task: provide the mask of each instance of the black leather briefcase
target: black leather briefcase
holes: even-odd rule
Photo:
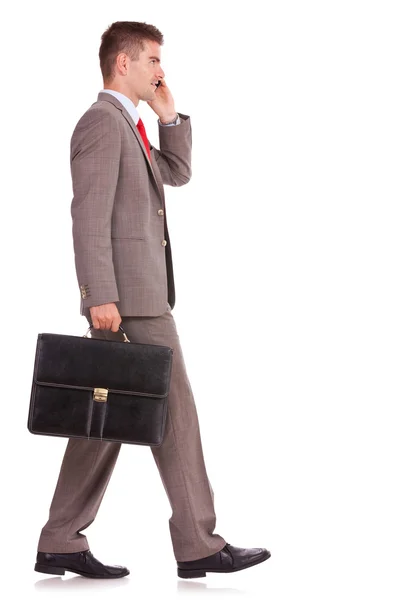
[[[173,350],[167,346],[131,343],[122,329],[124,340],[114,341],[87,337],[92,325],[83,337],[49,333],[38,333],[28,420],[28,428],[31,433],[45,435],[98,440],[153,446],[158,446],[163,442],[172,364]]]

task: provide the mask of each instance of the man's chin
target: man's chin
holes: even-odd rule
[[[151,92],[148,94],[143,95],[140,99],[143,101],[151,101],[155,100],[156,97],[155,92]]]

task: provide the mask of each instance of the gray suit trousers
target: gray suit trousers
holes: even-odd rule
[[[167,311],[158,317],[122,317],[121,324],[131,342],[167,345],[174,349],[165,436],[162,445],[151,449],[172,509],[169,525],[174,554],[177,561],[190,561],[216,553],[225,545],[225,540],[214,532],[216,522],[213,491],[206,472],[203,454],[197,413],[191,387],[187,374],[174,318],[168,303]],[[51,506],[48,521],[42,529],[37,551],[55,553],[79,552],[89,549],[87,538],[80,532],[89,526],[94,520],[107,487],[122,444],[109,442],[71,438],[68,442]],[[123,334],[109,331],[92,329],[92,337],[121,340]]]

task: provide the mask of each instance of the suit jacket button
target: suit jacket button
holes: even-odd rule
[[[164,213],[163,209],[159,209],[158,211],[158,215],[161,216],[165,215],[164,214]]]
[[[166,246],[167,245],[167,241],[166,240],[162,240],[161,244],[163,245],[161,246]]]

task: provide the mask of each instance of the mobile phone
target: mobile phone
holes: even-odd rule
[[[156,89],[157,88],[161,85],[161,80],[159,80],[156,85]]]

